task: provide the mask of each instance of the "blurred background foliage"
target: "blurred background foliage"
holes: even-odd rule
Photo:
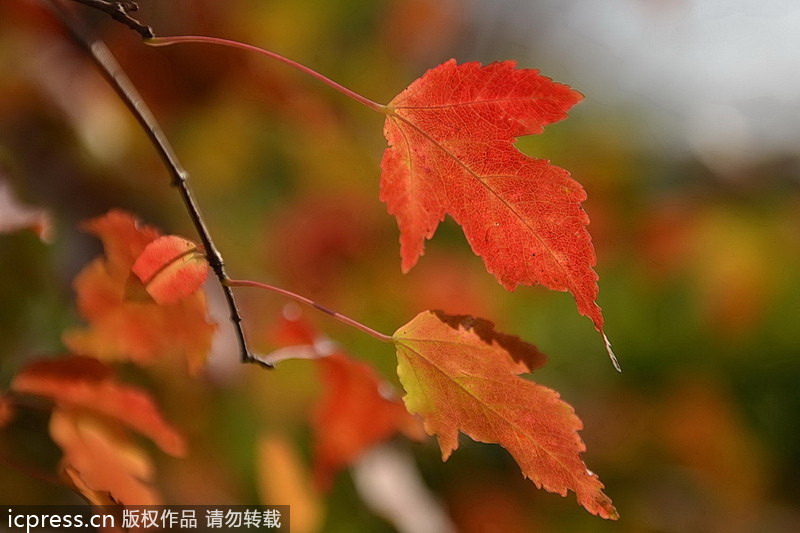
[[[138,16],[161,34],[206,34],[245,41],[286,55],[377,101],[386,102],[425,70],[451,57],[487,62],[509,58],[577,88],[587,96],[566,121],[519,142],[519,149],[568,169],[586,188],[607,330],[625,372],[615,373],[590,322],[577,314],[571,296],[528,287],[507,294],[487,273],[451,220],[442,225],[416,269],[400,274],[396,225],[378,199],[379,162],[384,144],[381,117],[283,65],[233,50],[193,44],[156,50],[142,45],[137,35],[96,13],[76,8],[106,41],[162,123],[192,177],[192,184],[232,277],[269,281],[301,293],[389,333],[425,308],[476,314],[544,349],[551,362],[533,378],[559,391],[585,422],[586,464],[602,478],[622,517],[619,523],[604,523],[563,498],[536,490],[501,448],[467,442],[443,465],[433,439],[421,445],[398,441],[392,450],[414,456],[420,474],[451,522],[461,531],[790,532],[800,523],[800,157],[799,98],[786,91],[787,68],[800,72],[798,41],[787,38],[786,25],[800,32],[798,8],[774,0],[753,14],[742,3],[699,0],[540,1],[329,0],[141,1]],[[97,240],[77,230],[80,221],[119,206],[167,232],[195,237],[188,218],[153,149],[106,84],[35,0],[0,3],[0,174],[22,200],[50,211],[55,228],[51,245],[26,232],[0,235],[0,390],[31,357],[62,353],[61,332],[78,323],[70,281],[100,250]],[[159,487],[167,503],[282,503],[289,498],[298,531],[393,531],[403,519],[382,517],[365,502],[368,474],[343,472],[325,497],[308,487],[309,417],[320,383],[309,362],[287,361],[271,372],[240,365],[216,284],[207,283],[212,314],[221,325],[206,375],[199,381],[167,368],[125,369],[130,380],[146,385],[161,400],[166,416],[189,435],[193,451],[185,461],[157,456]],[[28,413],[0,436],[0,500],[6,503],[78,502],[74,494],[9,468],[8,461],[51,472],[60,454],[46,436],[46,414]],[[373,363],[384,378],[396,385],[392,348],[311,313],[307,317],[359,359]],[[263,353],[274,348],[274,326],[285,302],[274,296],[240,291],[251,342]],[[758,41],[749,32],[766,32],[766,41],[739,55],[744,67],[764,67],[748,74],[726,64],[725,48]]]

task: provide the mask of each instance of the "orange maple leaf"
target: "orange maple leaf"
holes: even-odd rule
[[[146,454],[130,442],[124,434],[120,434],[84,412],[79,412],[67,409],[55,409],[50,419],[50,432],[53,439],[62,449],[64,454],[61,464],[63,474],[73,487],[95,505],[108,505],[114,503],[126,505],[156,505],[160,503],[155,489],[150,485],[154,472],[153,466]]]
[[[83,410],[111,421],[115,421],[150,438],[165,452],[178,457],[186,454],[186,444],[181,434],[164,419],[149,394],[137,388],[121,384],[113,378],[113,369],[95,359],[87,357],[72,356],[63,358],[38,360],[26,365],[15,377],[10,388],[16,392],[42,396],[52,399],[60,409]]]
[[[296,533],[311,533],[320,532],[325,513],[324,500],[313,485],[308,467],[302,458],[297,446],[281,434],[265,434],[260,437],[256,449],[256,463],[259,499],[265,505],[278,501],[284,502],[290,506],[291,514],[292,531]]]
[[[389,145],[382,158],[381,197],[399,225],[403,272],[411,269],[424,252],[424,241],[431,238],[446,213],[460,224],[474,252],[483,258],[487,269],[510,291],[518,285],[543,285],[554,290],[572,292],[580,313],[589,317],[599,332],[603,333],[603,316],[596,302],[598,292],[595,254],[586,225],[590,222],[580,203],[587,198],[584,189],[565,170],[522,153],[513,146],[518,136],[541,133],[544,126],[567,117],[565,112],[582,98],[581,94],[530,69],[516,69],[513,60],[482,66],[478,63],[458,64],[453,59],[427,72],[387,104],[384,133]]]
[[[147,364],[163,358],[185,358],[192,372],[198,371],[205,362],[216,326],[208,321],[204,291],[195,291],[172,303],[158,304],[145,291],[145,286],[132,272],[133,265],[148,245],[160,237],[159,232],[152,227],[140,225],[132,215],[118,210],[113,210],[103,216],[87,221],[82,227],[102,239],[106,257],[93,260],[79,274],[74,282],[79,312],[89,323],[88,329],[74,329],[65,333],[64,341],[73,353],[91,356],[106,360],[130,360],[139,364]]]
[[[450,316],[440,312],[425,311],[394,333],[398,359],[398,374],[406,393],[404,400],[409,411],[422,416],[427,433],[437,436],[444,461],[457,448],[459,430],[479,442],[498,443],[508,450],[520,466],[525,477],[546,490],[564,495],[570,490],[575,491],[579,503],[590,512],[605,518],[616,519],[618,515],[609,498],[602,492],[603,484],[587,469],[580,456],[586,447],[577,433],[583,426],[570,405],[561,400],[557,392],[517,376],[541,365],[544,358],[535,347],[512,336],[496,333],[491,322],[466,316]]]

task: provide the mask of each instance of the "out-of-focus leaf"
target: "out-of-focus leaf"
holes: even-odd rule
[[[335,474],[358,459],[365,452],[399,432],[413,440],[421,440],[426,436],[419,420],[408,413],[400,399],[394,397],[391,385],[381,380],[372,367],[349,356],[319,333],[302,315],[287,317],[285,311],[273,331],[273,337],[277,342],[291,344],[268,355],[263,359],[273,362],[289,358],[313,359],[319,370],[323,391],[316,404],[311,419],[314,443],[314,478],[318,488],[325,490],[330,488]]]
[[[72,480],[74,487],[92,502],[106,504],[110,501],[128,505],[157,505],[160,499],[151,484],[154,472],[150,459],[124,436],[113,431],[87,414],[67,409],[54,409],[50,423],[50,432],[53,439],[63,451],[62,468],[68,480]]]
[[[376,222],[372,212],[363,208],[365,198],[355,194],[340,194],[333,203],[328,196],[307,196],[289,204],[270,225],[270,239],[272,243],[269,253],[269,264],[278,266],[286,279],[302,284],[308,290],[317,291],[329,288],[350,264],[360,259],[376,242]]]
[[[154,228],[140,225],[132,215],[115,209],[105,215],[86,222],[84,228],[102,239],[106,257],[95,259],[81,271],[74,283],[77,294],[79,312],[89,323],[89,328],[68,330],[64,336],[64,342],[73,352],[106,360],[130,360],[139,364],[148,364],[162,358],[185,359],[191,371],[196,372],[204,365],[216,327],[208,321],[205,294],[199,290],[173,304],[159,305],[147,295],[143,285],[132,273],[132,266],[148,244],[160,237]]]
[[[320,530],[325,511],[322,499],[314,487],[307,467],[301,460],[292,444],[279,434],[260,437],[257,450],[257,459],[258,485],[260,500],[265,504],[285,503],[291,507],[291,517],[292,531],[298,533],[312,533]]]
[[[8,399],[4,394],[0,394],[0,430],[11,421],[14,415],[14,411],[13,407]]]
[[[522,499],[512,486],[497,483],[490,474],[485,476],[476,476],[476,479],[462,482],[455,486],[447,498],[448,506],[457,525],[459,533],[481,533],[491,531],[501,531],[505,533],[524,533],[540,530],[533,527],[525,512],[531,503]]]
[[[464,10],[457,0],[397,0],[390,2],[388,15],[384,19],[384,39],[395,54],[407,57],[411,64],[424,64],[442,56],[449,49],[454,46],[464,22]]]
[[[661,434],[661,442],[680,463],[690,468],[693,474],[703,481],[715,495],[732,507],[744,509],[748,506],[755,506],[760,502],[767,487],[768,462],[761,445],[751,432],[736,407],[734,400],[715,379],[696,376],[683,379],[672,387],[659,418],[658,428]]]
[[[114,420],[150,438],[165,452],[175,456],[183,456],[186,452],[185,440],[174,427],[165,421],[149,394],[140,389],[118,383],[113,376],[113,370],[98,360],[86,357],[69,357],[56,359],[40,360],[29,364],[18,373],[12,383],[12,391],[48,397],[60,407],[66,409],[83,409]]]
[[[324,390],[312,417],[312,424],[314,431],[314,474],[318,486],[328,489],[334,475],[338,470],[354,461],[367,450],[390,437],[399,431],[411,439],[420,440],[425,436],[419,421],[407,412],[401,401],[387,396],[391,389],[388,384],[381,381],[369,365],[355,360],[342,353],[336,353],[316,360],[321,372]]]
[[[712,207],[703,214],[694,236],[693,253],[688,259],[695,278],[697,299],[708,323],[709,330],[714,334],[731,339],[742,339],[754,331],[769,310],[769,304],[776,291],[776,285],[782,274],[783,262],[783,243],[772,227],[758,219],[734,209],[723,207]]]

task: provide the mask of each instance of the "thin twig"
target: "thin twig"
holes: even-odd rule
[[[272,366],[256,359],[249,350],[241,323],[242,319],[231,288],[225,283],[229,278],[225,270],[223,259],[216,247],[201,214],[197,203],[188,184],[189,175],[180,162],[156,119],[134,86],[112,54],[102,41],[93,37],[80,21],[64,10],[53,0],[46,0],[67,29],[75,42],[90,56],[103,75],[140,124],[149,139],[158,152],[172,178],[171,185],[177,188],[204,247],[209,264],[217,277],[222,287],[230,313],[230,319],[235,329],[240,349],[242,363],[253,363],[268,367]]]
[[[154,37],[154,33],[151,27],[143,24],[128,14],[128,12],[138,11],[138,3],[131,1],[119,1],[121,2],[106,0],[72,0],[74,1],[101,11],[109,15],[115,20],[124,24],[141,35],[145,39]]]
[[[277,293],[300,302],[326,314],[343,323],[360,330],[381,341],[389,343],[394,342],[393,337],[386,335],[371,328],[351,318],[330,309],[308,298],[285,289],[264,283],[248,280],[239,280],[227,279],[226,284],[231,287],[251,287],[266,290]]]

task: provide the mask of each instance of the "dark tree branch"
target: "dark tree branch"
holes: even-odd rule
[[[171,177],[171,185],[177,189],[181,197],[204,247],[209,264],[220,282],[230,313],[230,319],[235,329],[240,349],[242,363],[253,363],[268,367],[272,366],[255,357],[250,353],[241,323],[242,319],[236,303],[232,289],[226,284],[230,279],[226,273],[222,257],[215,245],[201,214],[197,203],[187,182],[189,175],[180,162],[155,117],[119,64],[104,43],[90,34],[83,24],[59,5],[56,0],[46,0],[69,32],[73,40],[90,56],[105,78],[139,123],[162,159]]]
[[[129,15],[128,12],[133,12],[138,10],[138,4],[134,1],[89,0],[72,0],[106,13],[115,20],[124,24],[141,35],[145,39],[155,37],[151,27],[143,24]]]

